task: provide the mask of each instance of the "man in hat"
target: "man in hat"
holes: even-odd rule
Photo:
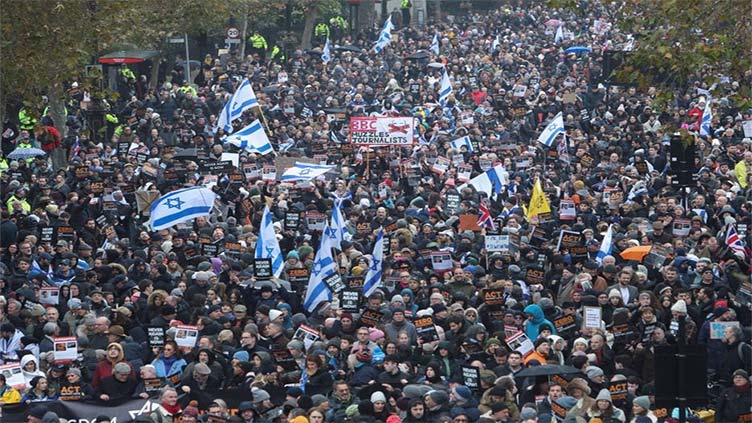
[[[131,377],[131,366],[125,362],[119,362],[114,366],[112,375],[103,378],[96,393],[97,398],[106,402],[130,398],[134,395],[137,384],[136,379]]]

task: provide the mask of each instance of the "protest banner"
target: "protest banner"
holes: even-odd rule
[[[351,117],[349,125],[350,133],[349,139],[351,144],[357,145],[380,146],[396,146],[409,145],[413,144],[415,121],[414,117]]]
[[[78,345],[76,337],[57,337],[53,338],[54,348],[54,360],[56,364],[63,364],[70,363],[76,360],[78,356]]]
[[[425,317],[420,317],[413,320],[413,323],[416,329],[418,338],[423,339],[423,342],[430,342],[438,339],[436,328],[435,329],[433,318],[430,316],[423,316]]]
[[[179,347],[193,348],[195,346],[198,339],[198,331],[197,326],[183,325],[176,326],[177,331],[175,337],[175,341]]]

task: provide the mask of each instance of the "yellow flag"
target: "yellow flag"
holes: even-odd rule
[[[539,180],[537,178],[533,188],[531,199],[528,207],[527,214],[528,219],[543,213],[550,213],[551,211],[549,203],[546,197]]]

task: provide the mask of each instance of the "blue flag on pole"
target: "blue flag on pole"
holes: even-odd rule
[[[377,288],[381,286],[383,255],[383,228],[380,228],[374,244],[371,262],[364,281],[363,292],[364,296],[367,297]]]
[[[217,122],[217,128],[222,128],[227,134],[232,133],[233,129],[231,123],[242,115],[244,111],[254,106],[258,106],[258,102],[250,82],[248,79],[244,79],[230,99],[223,107]]]
[[[332,293],[324,281],[325,278],[335,273],[336,269],[336,264],[332,256],[331,249],[328,236],[322,236],[319,248],[316,254],[311,272],[304,302],[304,308],[310,312],[314,311],[321,302],[332,300]],[[328,233],[330,225],[326,224],[324,230],[324,234]]]
[[[283,269],[283,256],[274,230],[272,216],[268,206],[264,210],[261,221],[261,225],[255,251],[255,258],[267,258],[271,259],[272,265],[272,271],[275,277],[279,277]]]
[[[439,104],[443,107],[445,107],[449,98],[453,91],[452,85],[447,72],[444,68],[439,94]]]
[[[266,134],[261,122],[257,119],[245,128],[233,134],[226,137],[223,141],[226,144],[230,144],[244,150],[264,155],[274,152],[272,145]]]
[[[173,226],[179,223],[193,219],[200,216],[206,216],[210,214],[213,207],[216,195],[211,189],[203,187],[192,187],[171,192],[164,195],[152,203],[150,207],[150,215],[149,224],[153,231],[165,229]]]

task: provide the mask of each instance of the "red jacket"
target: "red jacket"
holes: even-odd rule
[[[55,127],[51,126],[43,126],[41,134],[37,135],[37,139],[38,139],[41,145],[42,150],[48,153],[52,152],[56,148],[60,147],[62,144],[61,139],[61,135]]]

